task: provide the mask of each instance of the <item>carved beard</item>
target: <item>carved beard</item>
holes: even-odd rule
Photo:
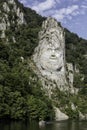
[[[57,70],[62,67],[63,62],[62,58],[62,54],[60,53],[61,54],[56,54],[56,55],[52,53],[50,53],[47,51],[45,52],[44,52],[40,58],[40,64],[44,69],[49,71],[52,70],[56,71]]]

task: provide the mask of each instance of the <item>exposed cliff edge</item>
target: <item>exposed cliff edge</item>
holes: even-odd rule
[[[65,39],[64,30],[58,22],[54,19],[50,17],[49,17],[43,22],[41,31],[39,33],[39,43],[35,50],[33,57],[33,59],[36,65],[37,69],[37,73],[39,77],[40,77],[42,82],[43,88],[48,96],[52,99],[53,91],[54,91],[58,88],[61,91],[75,94],[76,92],[73,86],[73,66],[72,64],[66,64],[65,56]],[[67,71],[66,69],[66,65],[67,65]],[[70,71],[72,71],[72,75],[71,73]],[[55,113],[57,114],[56,116],[59,114]],[[66,117],[68,116],[64,116]],[[64,118],[66,119],[68,118]],[[61,121],[61,118],[60,119]]]
[[[43,90],[45,90],[46,95],[51,99],[54,105],[54,107],[56,106],[60,108],[58,109],[57,107],[55,113],[56,120],[63,120],[68,119],[70,115],[69,114],[71,114],[66,111],[70,108],[72,112],[78,114],[75,116],[79,117],[79,107],[74,104],[70,95],[72,95],[73,99],[75,96],[76,95],[78,95],[79,89],[74,87],[73,82],[74,84],[74,80],[75,74],[74,76],[75,71],[74,67],[72,63],[68,63],[66,62],[65,51],[65,33],[63,27],[54,19],[50,17],[49,17],[43,22],[41,31],[39,33],[39,41],[38,45],[35,49],[33,56],[33,60],[35,64],[36,68],[35,70],[38,76],[41,80],[43,86]],[[61,108],[61,101],[60,96],[58,95],[63,95],[61,98],[64,98],[65,95],[65,100],[69,99],[69,102],[65,104]],[[68,114],[68,115],[69,116],[65,115]],[[60,115],[61,115],[63,116],[61,117]],[[66,100],[65,102],[67,102]],[[59,114],[57,113],[61,113]]]
[[[55,80],[57,84],[58,81],[59,86],[63,87],[65,83],[65,46],[64,35],[63,28],[59,27],[57,21],[49,17],[48,19],[47,17],[47,20],[43,22],[42,29],[39,33],[39,43],[38,47],[35,50],[34,59],[34,63],[35,61],[37,68],[38,66],[38,70],[42,73],[41,74],[44,78],[52,81]]]
[[[65,39],[64,30],[58,22],[54,19],[50,17],[48,17],[47,20],[46,20],[43,22],[41,31],[39,33],[39,44],[35,50],[33,57],[33,59],[40,73],[41,78],[42,76],[43,88],[47,89],[48,92],[51,97],[51,88],[52,90],[57,87],[61,90],[59,91],[69,91],[71,93],[76,93],[74,92],[73,83],[73,65],[68,63],[66,63],[65,54]],[[70,71],[72,71],[72,74],[70,74]],[[68,76],[68,81],[67,79]],[[67,67],[67,71],[66,69]]]

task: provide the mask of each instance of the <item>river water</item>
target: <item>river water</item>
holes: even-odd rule
[[[47,123],[44,127],[39,127],[38,123],[34,122],[31,123],[27,122],[21,122],[17,121],[19,122],[15,121],[17,122],[13,121],[0,121],[0,130],[87,130],[87,122],[85,121],[80,122],[70,121],[56,122],[51,122]]]

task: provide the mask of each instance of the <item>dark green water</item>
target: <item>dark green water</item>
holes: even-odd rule
[[[47,124],[46,125],[46,126],[40,128],[38,124],[39,123],[34,122],[30,123],[26,122],[13,122],[9,121],[11,122],[7,121],[0,121],[0,130],[87,130],[87,122],[86,121],[82,122],[67,121],[61,122],[56,122],[52,123],[54,122]]]

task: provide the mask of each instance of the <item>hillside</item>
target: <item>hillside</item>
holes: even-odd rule
[[[50,120],[54,119],[54,112],[52,102],[45,94],[45,93],[42,89],[42,84],[39,78],[33,70],[33,65],[30,69],[30,65],[32,65],[32,56],[34,52],[34,50],[38,44],[38,33],[41,29],[42,22],[46,19],[39,15],[34,11],[29,8],[25,7],[16,0],[1,0],[0,5],[0,118],[19,119],[28,119],[32,120],[33,119],[37,120],[41,119]],[[81,112],[85,114],[87,113],[87,96],[86,98],[87,90],[87,50],[87,40],[78,37],[76,34],[72,33],[66,29],[65,30],[65,35],[66,57],[66,61],[72,63],[74,67],[74,87],[79,88],[79,92],[78,95],[70,95],[67,97],[65,93],[57,91],[59,92],[56,93],[58,100],[60,97],[60,104],[57,104],[61,107],[67,103],[69,107],[68,108],[67,110],[63,109],[71,118],[77,118],[78,116],[78,110],[74,111],[75,110],[72,110],[70,102],[74,102],[75,105],[79,107]]]

